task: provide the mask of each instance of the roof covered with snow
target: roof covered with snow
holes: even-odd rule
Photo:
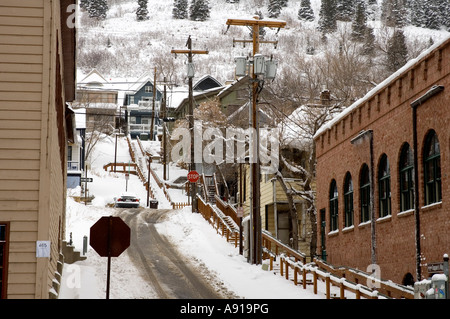
[[[362,98],[358,100],[354,103],[345,109],[335,117],[323,126],[315,133],[314,138],[315,139],[331,128],[339,122],[354,110],[374,96],[381,90],[389,85],[389,84],[394,82],[395,80],[414,66],[422,62],[422,60],[432,52],[438,48],[450,42],[450,36],[448,36],[441,41],[434,44],[427,49],[422,52],[417,58],[409,60],[406,64],[371,90]]]

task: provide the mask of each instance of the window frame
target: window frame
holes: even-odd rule
[[[361,168],[359,181],[360,201],[360,223],[367,222],[371,220],[370,211],[370,191],[371,187],[370,180],[370,172],[369,167],[365,162]],[[367,182],[363,184],[363,177],[367,176]]]
[[[338,213],[339,209],[338,200],[338,191],[337,184],[335,179],[334,178],[331,182],[329,192],[329,197],[330,219],[330,231],[334,231],[339,229],[338,221]]]
[[[344,185],[344,227],[349,227],[354,225],[354,209],[353,196],[354,190],[352,178],[350,172],[347,172],[345,176]]]
[[[399,182],[400,204],[400,210],[401,212],[409,210],[414,209],[415,205],[414,200],[414,162],[412,150],[408,143],[405,143],[402,147],[400,155],[399,166]]]
[[[440,143],[436,132],[433,130],[426,135],[424,149],[423,157],[424,197],[424,201],[425,205],[428,205],[440,202],[442,201],[441,168],[440,161]],[[432,171],[430,175],[430,169],[429,164],[432,164],[431,169]],[[430,150],[433,145],[432,153],[430,155]],[[436,145],[437,147],[437,153],[436,150]]]
[[[378,176],[378,190],[379,208],[378,206],[379,217],[385,217],[391,215],[391,200],[390,177],[390,173],[389,160],[386,154],[383,154],[381,158],[379,163]]]

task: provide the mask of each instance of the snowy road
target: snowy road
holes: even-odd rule
[[[173,211],[169,209],[118,209],[117,217],[118,215],[131,227],[131,242],[130,247],[126,250],[135,267],[141,271],[142,277],[147,279],[148,284],[152,286],[159,298],[193,299],[200,298],[221,298],[224,296],[210,285],[199,271],[199,270],[192,266],[186,258],[178,254],[176,250],[167,239],[159,234],[155,226],[158,222]]]

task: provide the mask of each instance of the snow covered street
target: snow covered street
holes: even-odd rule
[[[197,269],[204,269],[203,275],[210,276],[211,282],[230,293],[237,298],[269,299],[274,298],[288,299],[325,298],[319,287],[319,294],[314,295],[310,286],[305,290],[280,276],[262,269],[261,265],[250,265],[233,245],[229,243],[216,232],[200,214],[192,214],[190,206],[183,209],[171,211],[155,225],[158,233],[166,238],[177,248],[179,253],[190,260]],[[89,229],[100,217],[117,214],[118,209],[104,206],[112,202],[114,197],[124,191],[125,181],[123,174],[106,172],[101,167],[113,159],[114,140],[108,138],[97,145],[88,177],[93,177],[93,182],[88,185],[90,194],[95,196],[93,204],[86,206],[68,198],[67,203],[67,236],[72,235],[73,243],[77,250],[82,250],[84,236],[89,236]],[[64,265],[59,299],[105,299],[107,259],[99,256],[89,245],[86,260]],[[151,283],[144,278],[142,270],[134,265],[127,250],[118,257],[112,259],[110,299],[150,299],[159,297]],[[137,176],[131,175],[128,184],[128,190],[137,194],[145,205],[146,192]],[[118,157],[123,161],[128,160],[128,150],[125,142],[121,139],[118,144]],[[164,198],[157,198],[160,204],[159,209],[169,208]]]

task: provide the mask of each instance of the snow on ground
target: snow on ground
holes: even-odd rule
[[[158,231],[169,239],[184,255],[189,257],[195,265],[208,268],[230,291],[243,298],[266,299],[297,299],[324,298],[325,288],[319,283],[319,294],[314,296],[311,285],[305,290],[273,272],[262,270],[261,265],[251,265],[239,254],[238,249],[221,237],[200,214],[192,214],[190,206],[167,215],[163,222],[157,225]],[[91,205],[76,203],[70,196],[67,201],[67,216],[66,220],[67,240],[72,236],[73,244],[77,250],[83,250],[83,236],[89,236],[89,229],[101,216],[112,216],[114,209],[104,206],[113,202],[113,198],[125,190],[126,184],[123,174],[103,171],[103,165],[114,161],[114,140],[108,138],[99,143],[92,156],[91,169],[87,176],[93,178],[93,182],[88,184],[89,192],[96,197]],[[107,259],[99,256],[88,244],[86,260],[64,265],[59,299],[105,299]],[[153,299],[156,295],[150,285],[146,283],[125,252],[116,258],[112,258],[110,299]],[[131,175],[128,184],[128,191],[132,191],[140,197],[142,206],[146,205],[146,192],[137,176]],[[118,162],[129,160],[128,149],[125,139],[119,139],[117,156]],[[182,202],[186,196],[181,193],[177,199]],[[182,173],[178,171],[171,178],[175,178]],[[165,198],[156,197],[160,202],[164,203]]]

